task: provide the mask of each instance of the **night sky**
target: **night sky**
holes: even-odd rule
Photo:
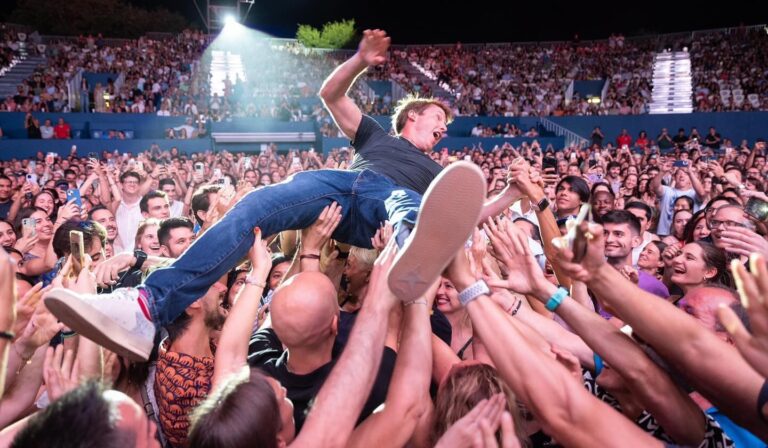
[[[628,36],[756,24],[768,24],[768,1],[701,1],[695,2],[653,1],[575,2],[534,0],[502,2],[468,1],[464,2],[403,0],[376,1],[356,0],[256,0],[246,20],[246,25],[278,37],[294,37],[298,23],[320,26],[327,21],[343,19],[356,19],[358,31],[367,28],[381,28],[387,30],[396,44],[419,43],[493,42],[559,40],[570,40],[577,32],[581,39],[607,38],[611,33],[620,32]],[[162,6],[182,13],[188,20],[203,24],[192,0],[123,0],[144,7]],[[17,0],[0,0],[9,11]],[[236,0],[210,0],[214,3],[234,5]],[[198,4],[204,11],[206,0],[197,0]],[[704,4],[723,4],[716,7]]]

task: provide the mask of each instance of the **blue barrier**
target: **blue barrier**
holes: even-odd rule
[[[724,112],[720,113],[704,113],[620,116],[547,117],[552,121],[588,139],[596,125],[600,127],[607,140],[614,143],[622,129],[627,129],[634,141],[641,130],[645,130],[651,138],[655,139],[663,128],[667,128],[670,135],[674,136],[680,127],[685,128],[686,134],[690,133],[691,127],[696,127],[702,136],[706,135],[710,126],[714,126],[723,138],[736,139],[733,144],[738,145],[741,139],[745,139],[752,143],[755,139],[768,137],[768,112]]]

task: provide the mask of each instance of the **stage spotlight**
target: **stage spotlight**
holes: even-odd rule
[[[237,22],[236,18],[232,15],[227,15],[226,17],[225,15],[224,21],[225,25],[228,25],[233,24]]]

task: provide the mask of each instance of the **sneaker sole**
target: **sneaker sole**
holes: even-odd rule
[[[146,347],[133,335],[115,323],[108,317],[94,308],[82,302],[75,293],[62,289],[57,288],[50,291],[44,299],[45,305],[51,313],[72,330],[101,346],[132,361],[139,362],[147,362],[152,350],[152,344]]]
[[[397,255],[388,275],[388,283],[391,291],[402,300],[410,300],[420,298],[444,270],[472,234],[482,209],[485,197],[486,183],[479,167],[467,162],[458,162],[443,170],[424,195],[415,227],[412,233]]]

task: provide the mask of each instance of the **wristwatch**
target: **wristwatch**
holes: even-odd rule
[[[543,197],[538,203],[535,203],[531,202],[531,206],[535,211],[540,212],[545,210],[549,207],[550,203],[550,202],[547,197]]]
[[[472,301],[482,295],[486,295],[490,293],[490,290],[487,284],[483,280],[479,280],[468,287],[459,294],[459,300],[462,305],[466,306]]]
[[[131,267],[131,269],[136,270],[140,270],[147,258],[147,254],[143,251],[138,249],[136,249],[133,254],[136,259],[136,263]]]

